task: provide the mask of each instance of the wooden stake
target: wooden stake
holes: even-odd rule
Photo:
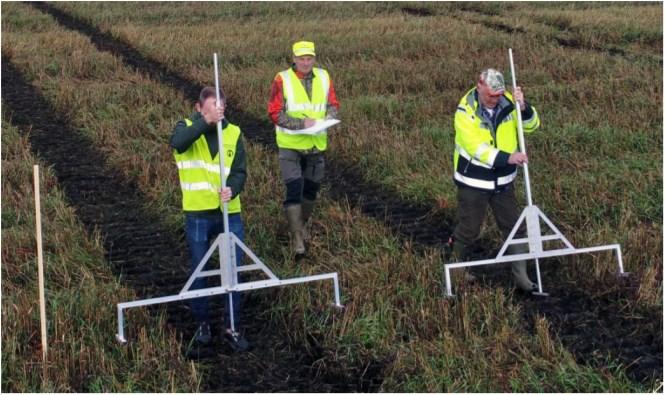
[[[39,165],[34,165],[34,181],[35,199],[36,221],[36,235],[37,245],[38,267],[38,276],[39,294],[40,310],[41,334],[43,361],[44,370],[45,369],[47,358],[47,344],[46,321],[45,305],[44,282],[43,256],[41,219],[40,196]]]

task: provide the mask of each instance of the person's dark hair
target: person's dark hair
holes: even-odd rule
[[[198,99],[198,103],[202,106],[207,99],[211,97],[216,98],[216,95],[215,88],[210,86],[205,86],[201,91]],[[223,89],[220,88],[220,98],[225,104],[226,100],[225,95]]]

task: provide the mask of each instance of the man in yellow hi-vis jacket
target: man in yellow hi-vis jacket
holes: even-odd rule
[[[317,120],[337,118],[339,106],[332,80],[326,70],[315,66],[315,50],[314,43],[307,41],[300,41],[293,45],[293,64],[290,68],[278,73],[273,81],[268,109],[268,113],[276,128],[276,140],[279,150],[279,160],[281,175],[286,188],[284,207],[290,230],[294,252],[297,258],[305,253],[305,241],[308,237],[306,224],[314,209],[314,203],[324,175],[324,153],[327,147],[327,135],[325,131],[315,135],[298,133],[298,131],[313,126]]]
[[[458,222],[450,242],[454,260],[459,261],[466,259],[467,249],[478,236],[489,205],[505,240],[521,214],[515,197],[513,183],[517,174],[517,167],[527,163],[527,156],[519,151],[517,124],[516,102],[522,117],[524,133],[530,133],[539,127],[540,121],[535,108],[525,101],[523,93],[519,86],[513,94],[506,92],[503,75],[495,69],[486,69],[481,72],[476,86],[465,94],[458,105],[454,121],[455,133],[454,180],[458,188]],[[515,283],[521,290],[530,291],[536,289],[536,285],[529,279],[526,269],[526,260],[512,263],[512,272]],[[509,247],[508,253],[529,252],[524,244]],[[475,277],[465,272],[466,281],[472,281]],[[520,228],[516,237],[524,237],[524,229]]]

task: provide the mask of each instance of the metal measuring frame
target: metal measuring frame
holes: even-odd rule
[[[575,248],[570,242],[532,201],[528,166],[525,162],[523,166],[528,207],[525,207],[499,252],[494,259],[490,259],[473,261],[444,264],[444,275],[446,287],[446,297],[453,297],[450,269],[487,265],[533,259],[535,263],[537,277],[538,291],[531,294],[541,296],[549,296],[543,290],[540,271],[539,259],[552,257],[611,250],[616,252],[619,276],[626,276],[630,274],[625,272],[623,266],[621,248],[620,244],[615,244],[584,248]],[[511,245],[522,244],[529,244],[529,253],[505,255],[507,248]],[[520,151],[526,154],[526,150],[523,133],[521,111],[517,111]],[[509,58],[512,77],[513,93],[517,88],[515,71],[512,52],[512,48],[509,48]],[[542,242],[558,241],[564,244],[564,248],[546,250]],[[526,221],[527,238],[515,238],[518,229]],[[541,219],[554,234],[543,235],[541,227]]]
[[[229,294],[229,312],[231,328],[235,332],[235,326],[233,308],[233,292],[239,292],[325,280],[332,280],[334,288],[335,307],[343,309],[340,299],[339,282],[337,272],[286,279],[279,278],[233,233],[229,231],[228,212],[228,203],[222,200],[224,232],[219,234],[207,251],[186,283],[177,295],[159,297],[120,303],[117,304],[118,328],[116,339],[123,344],[127,342],[124,333],[124,310],[131,308],[211,296],[223,294]],[[220,286],[191,290],[192,283],[200,278],[211,277],[219,274],[221,281]],[[268,280],[258,280],[249,282],[237,283],[237,272],[261,271],[267,276]],[[223,145],[223,136],[222,123],[220,120],[217,124],[217,132],[220,150],[220,162],[219,167],[222,189],[226,187],[226,175],[224,163],[221,157],[221,149]],[[220,268],[213,270],[202,270],[217,249],[220,259]],[[251,260],[252,264],[238,266],[236,260],[236,247],[240,247]],[[214,53],[214,61],[216,92],[217,103],[220,103],[219,79],[217,53]]]

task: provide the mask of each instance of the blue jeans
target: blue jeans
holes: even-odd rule
[[[221,212],[219,215],[199,215],[185,214],[185,224],[186,236],[190,251],[191,261],[191,269],[190,273],[193,273],[199,263],[217,236],[224,231],[223,220]],[[208,311],[208,297],[200,297],[202,298],[191,299],[190,304],[192,311],[198,323],[204,322],[209,322]],[[244,242],[244,229],[240,214],[229,214],[229,227],[231,232],[235,234],[237,238]],[[240,293],[232,291],[234,323],[237,328],[239,321],[239,313],[241,301]],[[225,324],[227,328],[231,328],[229,301],[229,295],[224,295],[226,317]],[[207,287],[207,278],[198,278],[189,289],[194,290]],[[237,265],[241,265],[244,252],[240,247],[236,247],[236,259]]]

